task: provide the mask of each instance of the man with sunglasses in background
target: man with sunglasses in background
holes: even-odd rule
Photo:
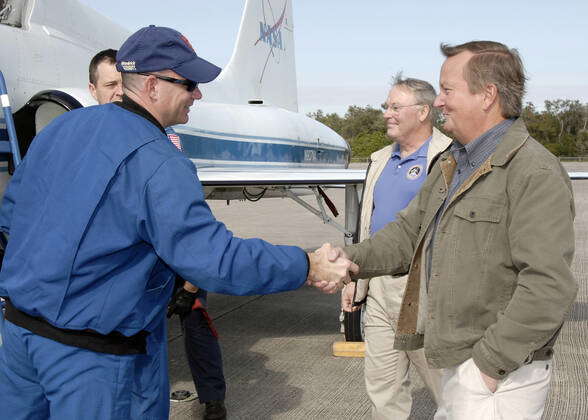
[[[169,386],[165,362],[156,373],[138,359],[152,354],[145,338],[165,327],[165,310],[172,292],[175,274],[206,290],[228,294],[264,294],[296,289],[307,281],[319,288],[329,290],[338,282],[349,279],[348,270],[358,271],[349,261],[330,263],[297,247],[272,245],[259,239],[238,239],[210,214],[194,164],[168,140],[164,127],[187,122],[190,106],[202,96],[196,84],[209,82],[219,75],[221,69],[197,56],[187,39],[174,29],[149,26],[130,36],[117,53],[117,69],[122,72],[124,94],[121,102],[74,110],[55,119],[37,137],[9,184],[0,209],[0,230],[11,234],[0,276],[0,295],[6,298],[5,322],[1,324],[0,367],[0,404],[5,418],[102,419],[168,418],[169,409],[160,416],[143,416],[143,405],[165,395],[164,404],[169,404]],[[156,351],[167,353],[167,340],[160,340]]]

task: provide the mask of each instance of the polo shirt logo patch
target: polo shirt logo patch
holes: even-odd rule
[[[423,171],[423,166],[421,165],[413,165],[413,166],[409,168],[406,174],[406,178],[409,180],[414,180],[418,178],[420,178],[419,177]]]

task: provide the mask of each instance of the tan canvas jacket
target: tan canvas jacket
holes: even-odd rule
[[[370,237],[370,229],[373,206],[373,197],[375,186],[391,155],[394,145],[394,143],[373,153],[370,157],[370,163],[365,182],[361,207],[359,239],[361,241]],[[428,171],[431,163],[436,156],[447,148],[451,144],[452,140],[434,127],[427,153],[427,166],[426,170]],[[357,288],[355,296],[355,302],[361,302],[365,300],[368,292],[370,278],[357,280]],[[404,282],[397,281],[391,288],[393,293],[400,295],[404,292]]]
[[[423,347],[430,367],[441,368],[454,366],[472,357],[480,369],[489,376],[501,378],[519,367],[536,351],[545,346],[559,329],[577,293],[577,284],[570,269],[574,251],[573,219],[575,214],[571,183],[567,174],[557,159],[529,135],[522,119],[518,119],[509,129],[494,152],[455,193],[440,219],[435,236],[426,314],[424,335],[417,333],[422,248],[425,235],[446,197],[456,164],[450,152],[444,152],[432,169],[420,192],[404,211],[400,212],[396,221],[389,224],[370,239],[344,249],[360,267],[359,278],[410,272],[399,318],[395,345],[396,349],[409,350]]]

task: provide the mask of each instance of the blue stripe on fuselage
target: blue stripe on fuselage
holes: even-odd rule
[[[306,141],[298,139],[286,138],[271,136],[249,135],[206,130],[185,126],[173,126],[174,130],[179,134],[183,134],[192,135],[188,132],[200,133],[196,135],[212,135],[234,139],[249,139],[253,141],[260,140],[268,140],[271,142],[282,142],[291,143],[297,145],[303,145],[316,146],[316,142]],[[331,148],[343,150],[345,149],[339,146],[331,146]]]
[[[191,159],[234,161],[237,163],[241,161],[250,162],[311,163],[346,164],[348,151],[340,150],[321,149],[308,143],[295,145],[227,140],[183,133],[178,133],[181,138],[183,150]]]

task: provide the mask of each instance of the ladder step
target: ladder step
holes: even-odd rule
[[[0,153],[5,154],[10,153],[13,164],[14,169],[20,164],[21,159],[15,126],[12,115],[9,98],[4,76],[0,70],[0,109],[2,117],[0,117]],[[2,160],[8,159],[9,158],[4,156]]]

